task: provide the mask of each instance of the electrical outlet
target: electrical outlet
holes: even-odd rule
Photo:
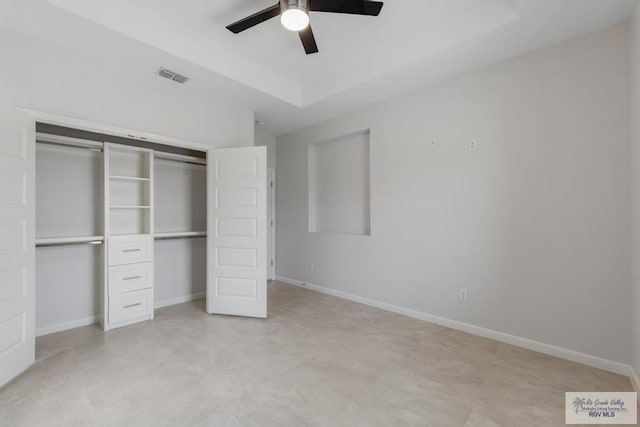
[[[477,140],[473,139],[472,139],[468,141],[468,151],[474,151],[477,149],[478,145]]]
[[[464,288],[460,288],[459,293],[459,297],[460,301],[464,301],[464,302],[468,301],[469,297],[468,289]]]

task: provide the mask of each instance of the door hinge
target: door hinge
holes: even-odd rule
[[[270,183],[271,188],[275,187],[274,186],[274,184],[272,180]]]
[[[274,264],[274,262],[272,259],[271,261],[271,266],[275,265]]]
[[[271,227],[273,227],[274,223],[273,225],[273,221],[270,222]]]

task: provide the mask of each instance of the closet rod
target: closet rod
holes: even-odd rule
[[[96,241],[76,242],[63,242],[41,243],[36,243],[36,247],[48,247],[63,246],[84,245],[99,245],[103,244],[103,240],[94,240]]]
[[[103,143],[75,138],[36,133],[36,143],[56,145],[74,148],[86,149],[103,152]],[[203,166],[207,164],[206,159],[158,151],[155,151],[154,156],[155,158]]]
[[[195,238],[206,237],[207,235],[206,231],[198,231],[194,232],[178,232],[160,233],[156,233],[154,237],[155,240],[184,239],[189,238]]]
[[[98,151],[103,151],[103,143],[98,142],[94,141],[84,140],[76,138],[45,134],[41,133],[36,133],[36,143],[49,144],[64,146],[75,148],[88,149]]]
[[[104,149],[95,147],[78,145],[74,144],[58,142],[55,142],[38,140],[36,142],[40,144],[47,144],[61,146],[79,149],[84,149],[92,151],[100,152],[104,151],[102,150]]]
[[[163,240],[182,239],[186,239],[203,238],[207,236],[205,235],[196,235],[192,236],[158,236],[154,237],[154,240]]]
[[[156,159],[160,159],[185,163],[206,166],[207,162],[205,159],[189,156],[170,153],[158,151],[154,151],[154,156]]]

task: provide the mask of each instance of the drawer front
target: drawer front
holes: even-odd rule
[[[145,263],[117,266],[109,268],[109,277],[108,281],[109,289],[109,295],[152,288],[153,284],[153,263]]]
[[[124,321],[129,319],[147,315],[151,313],[153,303],[152,300],[152,290],[145,290],[109,296],[109,322],[114,323]]]
[[[137,237],[135,238],[110,238],[108,242],[108,262],[110,266],[132,264],[152,261],[153,257],[153,237],[145,237],[143,238]]]

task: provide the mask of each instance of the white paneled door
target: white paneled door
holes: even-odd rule
[[[0,387],[18,375],[34,362],[35,352],[35,197],[35,123],[18,113],[0,113]]]
[[[258,317],[266,318],[267,313],[267,190],[266,147],[245,147],[239,148],[218,149],[210,151],[208,162],[208,245],[207,309],[208,313]]]

